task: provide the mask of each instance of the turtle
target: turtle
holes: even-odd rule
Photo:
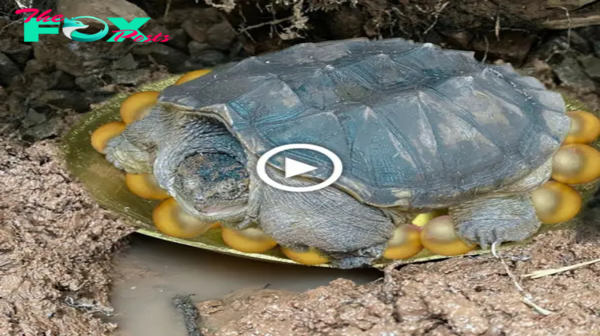
[[[485,64],[475,59],[472,52],[444,49],[429,43],[418,43],[399,38],[377,40],[357,39],[298,44],[283,50],[247,58],[239,62],[221,66],[198,78],[164,89],[143,117],[129,124],[121,134],[109,140],[104,151],[108,162],[130,174],[152,173],[159,185],[172,196],[187,214],[206,222],[221,222],[223,226],[234,229],[259,228],[282,246],[296,250],[318,249],[338,268],[362,267],[381,257],[396,228],[411,221],[415,214],[446,208],[460,240],[488,247],[492,244],[525,240],[536,232],[541,225],[530,193],[548,181],[552,172],[552,159],[569,133],[570,122],[562,95],[547,89],[535,78],[518,74],[511,65]],[[336,154],[343,164],[343,173],[332,185],[310,192],[292,192],[278,189],[264,182],[257,174],[257,161],[268,151],[287,144],[310,144],[325,148]],[[304,149],[291,149],[268,159],[265,170],[271,179],[285,185],[298,187],[313,186],[327,179],[334,169],[332,161],[321,153]],[[318,168],[290,178],[284,176],[286,157]]]

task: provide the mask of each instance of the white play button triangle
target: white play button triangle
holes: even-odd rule
[[[292,159],[286,158],[285,159],[285,178],[293,177],[304,173],[312,171],[317,169],[317,167],[312,166]]]

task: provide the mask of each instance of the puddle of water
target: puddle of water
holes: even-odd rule
[[[195,294],[192,298],[194,302],[210,299],[220,298],[233,291],[250,288],[261,288],[269,284],[269,288],[300,292],[326,284],[335,279],[343,277],[360,284],[372,281],[380,277],[381,273],[375,269],[353,270],[340,270],[279,264],[233,257],[167,242],[140,235],[133,235],[130,249],[117,258],[117,274],[111,295],[111,302],[115,310],[115,316],[110,320],[119,324],[119,329],[114,335],[141,336],[186,336],[182,319],[170,302],[175,294]]]

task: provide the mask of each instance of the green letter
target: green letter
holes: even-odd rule
[[[24,42],[39,42],[39,34],[59,34],[59,27],[40,27],[40,24],[47,25],[60,25],[60,22],[54,22],[52,21],[46,22],[34,20],[30,20],[24,23]]]
[[[133,37],[141,35],[145,40],[147,39],[145,35],[141,33],[138,29],[151,19],[149,18],[134,18],[131,22],[127,22],[124,18],[106,18],[110,21],[115,25],[122,31],[132,31],[136,33],[136,35],[129,34]],[[122,42],[125,38],[122,37],[123,33],[117,39],[115,33],[107,42]]]

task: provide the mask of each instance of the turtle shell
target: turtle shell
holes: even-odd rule
[[[173,104],[184,110],[216,118],[225,124],[249,152],[261,155],[273,148],[291,143],[313,144],[329,149],[339,156],[344,166],[342,177],[334,184],[367,204],[383,207],[425,208],[447,206],[469,197],[474,197],[519,180],[546,162],[556,151],[568,132],[569,125],[565,104],[560,94],[547,90],[535,78],[519,76],[511,66],[485,65],[474,59],[472,53],[441,49],[431,44],[419,44],[400,39],[377,40],[352,40],[298,45],[281,51],[249,58],[223,67],[193,81],[165,89],[159,99],[162,104]],[[296,148],[272,157],[268,163],[279,170],[285,168],[283,155],[320,168],[304,174],[307,179],[324,180],[333,172],[333,163],[320,153]]]

